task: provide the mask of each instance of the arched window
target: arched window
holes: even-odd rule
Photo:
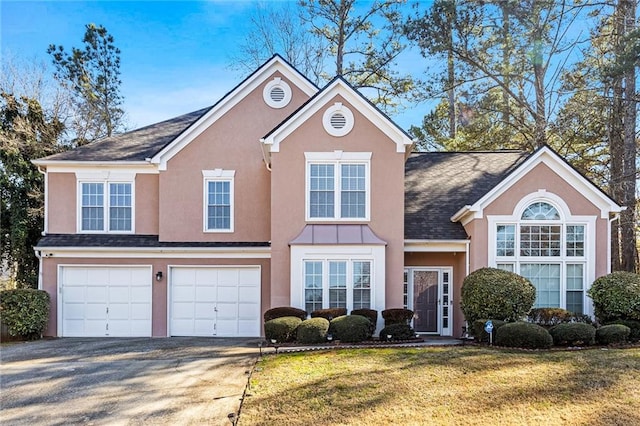
[[[587,224],[572,221],[570,213],[559,210],[552,201],[538,199],[528,203],[519,211],[515,211],[511,220],[500,220],[495,226],[495,263],[496,267],[517,273],[529,279],[537,289],[535,307],[561,307],[577,313],[584,313],[586,262],[586,236]]]

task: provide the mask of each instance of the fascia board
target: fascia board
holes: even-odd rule
[[[331,85],[324,89],[321,93],[276,130],[265,138],[261,139],[261,142],[266,145],[270,145],[270,152],[279,152],[279,145],[285,139],[314,114],[318,112],[331,99],[338,95],[342,96],[350,105],[356,109],[375,125],[393,141],[395,142],[397,147],[396,152],[401,153],[405,153],[407,146],[410,146],[415,142],[408,137],[394,124],[372,105],[366,101],[350,87],[341,80],[337,79]]]
[[[47,172],[54,173],[73,173],[86,170],[116,170],[124,172],[132,172],[142,174],[155,174],[159,173],[157,166],[144,161],[116,161],[110,162],[82,161],[44,161],[33,160],[33,164],[46,168]]]
[[[466,212],[474,212],[473,218],[477,219],[483,217],[483,210],[487,206],[510,188],[520,179],[538,165],[544,163],[569,183],[579,192],[600,209],[601,213],[601,218],[608,218],[610,212],[617,212],[621,211],[621,207],[607,197],[589,181],[566,163],[547,147],[543,147],[533,154],[512,173],[503,180],[475,203],[468,208]],[[457,212],[452,218],[460,219]]]
[[[231,92],[225,96],[209,111],[194,123],[173,141],[154,156],[151,160],[152,163],[158,164],[160,170],[166,170],[166,163],[192,141],[236,105],[250,93],[263,83],[265,78],[277,71],[281,72],[285,77],[293,83],[308,96],[314,95],[318,89],[293,68],[276,56],[250,77],[243,82]]]

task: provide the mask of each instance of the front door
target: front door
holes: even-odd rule
[[[407,291],[405,293],[408,303],[408,308],[414,311],[413,328],[418,333],[430,333],[444,335],[451,335],[451,307],[452,301],[451,296],[451,268],[445,267],[441,268],[410,268],[406,270],[405,281]]]

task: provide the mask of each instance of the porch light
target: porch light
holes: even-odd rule
[[[156,281],[161,281],[163,277],[163,273],[162,271],[158,271],[155,275]]]

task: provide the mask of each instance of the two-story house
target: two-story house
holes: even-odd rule
[[[330,307],[385,309],[404,306],[415,311],[414,326],[417,332],[458,336],[465,321],[458,304],[462,281],[472,271],[487,265],[511,270],[529,278],[537,288],[536,306],[557,306],[589,314],[593,311],[585,291],[593,280],[609,271],[610,227],[621,207],[547,147],[531,152],[411,153],[412,139],[339,76],[320,90],[277,54],[211,107],[35,161],[45,177],[45,231],[35,250],[41,259],[39,285],[52,296],[48,336],[261,336],[263,311],[276,306],[295,306],[309,311]]]

